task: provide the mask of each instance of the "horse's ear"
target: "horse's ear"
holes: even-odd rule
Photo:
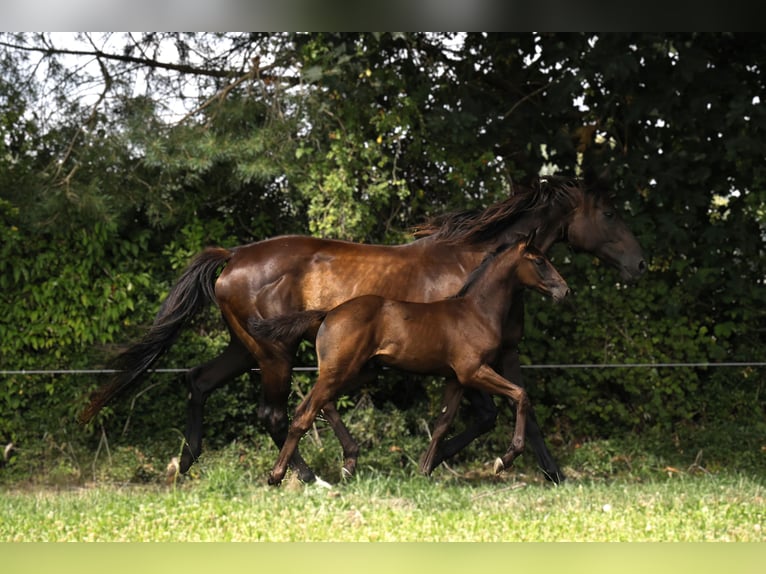
[[[590,187],[596,189],[608,189],[611,178],[611,173],[610,166],[604,166],[599,172],[593,165],[589,165],[583,168],[583,181]]]

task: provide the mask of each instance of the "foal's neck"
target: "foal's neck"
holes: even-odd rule
[[[520,260],[515,257],[509,261],[508,254],[499,254],[498,260],[491,262],[491,268],[486,269],[484,273],[464,296],[465,299],[474,304],[478,312],[486,317],[489,322],[503,322],[511,307],[513,300],[525,287],[519,279],[516,272]]]

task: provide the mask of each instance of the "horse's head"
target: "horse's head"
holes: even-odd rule
[[[618,270],[625,281],[636,281],[647,269],[642,250],[635,237],[623,220],[614,205],[613,199],[603,191],[585,189],[582,194],[582,201],[578,202],[567,228],[566,235],[567,242],[576,250],[591,253]]]
[[[567,283],[547,257],[537,248],[533,246],[533,236],[519,242],[517,246],[519,252],[519,260],[516,267],[516,271],[518,278],[526,287],[537,291],[552,298],[555,302],[559,302],[570,293]]]

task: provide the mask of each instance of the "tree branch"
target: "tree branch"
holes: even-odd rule
[[[50,56],[57,55],[63,55],[86,56],[136,64],[154,68],[175,71],[187,74],[192,74],[220,78],[229,78],[239,76],[241,72],[234,70],[222,70],[199,67],[187,64],[179,64],[164,62],[149,58],[132,56],[123,54],[114,54],[105,52],[99,49],[87,50],[75,50],[50,47],[26,46],[0,41],[0,47],[40,53]]]

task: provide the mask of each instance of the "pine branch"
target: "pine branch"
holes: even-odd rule
[[[195,66],[188,64],[180,64],[160,61],[152,58],[131,56],[132,55],[108,53],[96,48],[92,50],[76,50],[51,47],[27,46],[0,41],[0,47],[31,52],[43,53],[48,56],[61,55],[70,55],[91,57],[136,64],[156,69],[161,69],[175,71],[186,74],[190,74],[221,78],[229,78],[239,76],[242,72],[235,70],[227,70],[213,69]]]

